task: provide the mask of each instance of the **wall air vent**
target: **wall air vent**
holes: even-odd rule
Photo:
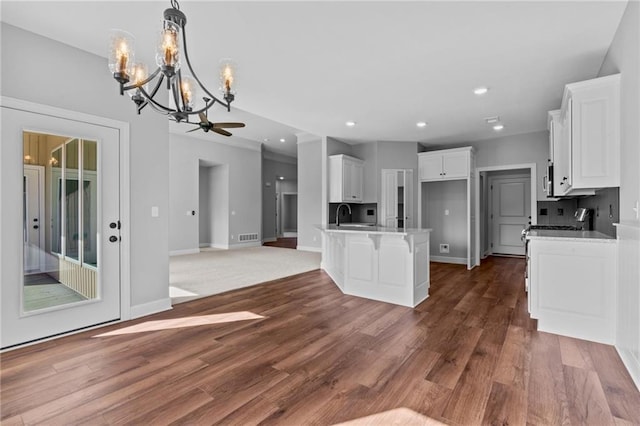
[[[244,234],[238,234],[238,241],[241,242],[245,242],[258,241],[258,234],[256,233],[248,233]]]

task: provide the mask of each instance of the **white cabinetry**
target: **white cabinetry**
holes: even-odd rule
[[[616,248],[615,240],[597,240],[581,241],[577,239],[561,238],[563,239],[530,239],[529,244],[530,255],[529,284],[529,306],[531,317],[538,320],[538,330],[608,344],[614,344],[615,332],[616,262],[615,258]]]
[[[559,142],[555,137],[553,150],[554,172],[554,195],[584,195],[575,190],[614,187],[620,186],[620,75],[609,76],[571,84],[565,86],[560,117],[561,134]],[[554,128],[554,133],[559,133]]]
[[[330,188],[329,201],[333,203],[342,202],[361,203],[363,200],[363,180],[364,162],[356,158],[345,155],[334,155],[328,157],[329,161],[329,184]]]
[[[413,228],[413,169],[384,169],[381,171],[382,179],[380,222],[382,226],[394,228]]]
[[[419,153],[419,177],[420,181],[450,180],[451,179],[464,179],[469,177],[470,169],[470,148],[461,148],[459,149],[453,149],[437,151]]]

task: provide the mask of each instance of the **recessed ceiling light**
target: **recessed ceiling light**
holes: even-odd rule
[[[423,121],[421,121],[416,123],[416,126],[420,128],[423,128],[427,126],[427,123]]]
[[[264,138],[263,141],[265,142],[267,142],[271,139],[267,138]]]
[[[489,124],[494,124],[499,122],[500,121],[500,117],[498,116],[492,116],[494,117],[489,117],[485,118],[486,123]]]
[[[280,141],[282,143],[286,142],[287,141],[283,138],[281,138]]]
[[[474,89],[473,92],[474,94],[479,96],[482,95],[486,94],[488,91],[489,90],[488,87],[482,86]]]
[[[356,124],[356,122],[354,121],[348,121],[344,124],[349,127],[354,127]]]
[[[497,124],[493,126],[493,129],[496,131],[500,131],[504,129],[504,125],[502,124]]]
[[[284,180],[284,178],[285,177],[281,176],[280,175],[279,180]]]

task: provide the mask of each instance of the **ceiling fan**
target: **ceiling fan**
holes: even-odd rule
[[[198,127],[186,132],[191,132],[199,130],[203,130],[205,132],[213,131],[214,132],[228,137],[233,134],[224,129],[227,128],[240,128],[245,127],[245,124],[240,122],[218,122],[214,123],[209,121],[205,113],[201,112],[199,113],[200,121],[198,124],[197,122]]]

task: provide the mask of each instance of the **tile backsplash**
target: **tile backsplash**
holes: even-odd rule
[[[344,207],[341,210],[340,223],[346,223],[352,222],[355,223],[377,223],[377,203],[365,204],[359,204],[349,203],[351,210],[351,214],[348,213],[348,209]],[[329,223],[336,223],[336,212],[337,206],[341,203],[329,203]]]
[[[619,188],[607,188],[596,191],[596,195],[585,197],[564,199],[557,201],[537,201],[538,215],[538,224],[569,225],[575,225],[576,223],[574,216],[575,211],[579,208],[587,208],[592,210],[592,229],[610,236],[615,237],[616,231],[613,223],[619,222]]]

